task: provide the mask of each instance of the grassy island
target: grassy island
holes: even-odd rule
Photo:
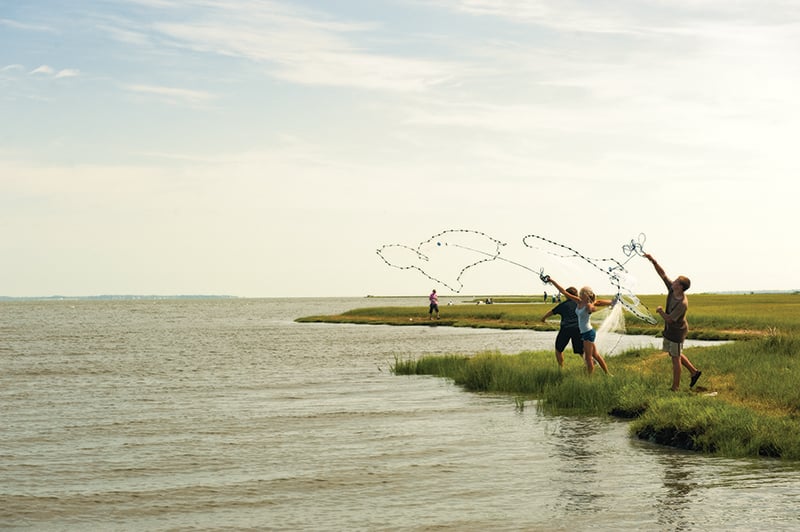
[[[668,356],[655,349],[633,349],[608,359],[613,377],[598,371],[589,378],[579,357],[567,357],[564,370],[558,369],[551,351],[527,352],[507,356],[494,352],[429,356],[418,359],[396,359],[391,371],[398,375],[432,375],[447,378],[471,391],[505,393],[515,396],[518,409],[534,399],[536,406],[546,412],[612,416],[631,419],[630,430],[636,437],[665,445],[733,457],[769,457],[800,460],[800,293],[723,295],[695,294],[690,296],[690,338],[738,340],[719,346],[687,349],[687,355],[703,372],[702,380],[690,392],[686,378],[681,392],[670,392],[671,368]],[[433,325],[548,330],[558,329],[558,319],[542,323],[539,319],[553,305],[540,303],[541,298],[509,303],[496,296],[492,305],[476,305],[472,301],[442,308],[442,318]],[[312,316],[297,321],[431,326],[425,306],[413,307],[386,307],[352,310],[337,316]],[[627,333],[659,335],[661,328],[626,316]],[[641,299],[651,310],[663,302],[663,296],[648,296]]]

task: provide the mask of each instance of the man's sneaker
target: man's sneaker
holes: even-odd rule
[[[690,388],[692,388],[696,383],[702,374],[702,372],[698,370],[695,374],[692,375],[690,382]]]

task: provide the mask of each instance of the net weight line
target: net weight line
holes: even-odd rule
[[[614,258],[600,259],[588,257],[573,248],[538,235],[530,234],[523,237],[523,243],[527,248],[538,249],[535,245],[530,244],[528,240],[532,238],[540,240],[558,248],[565,250],[568,254],[561,255],[554,253],[549,253],[562,258],[579,258],[607,276],[612,285],[617,288],[616,300],[627,310],[642,321],[655,325],[657,321],[645,306],[631,290],[624,286],[619,274],[627,273],[625,266],[634,256],[644,256],[643,244],[646,239],[645,233],[640,233],[638,242],[632,238],[630,243],[622,246],[623,252],[628,258],[623,264]],[[610,262],[615,265],[608,268],[600,267],[599,262]],[[647,313],[641,311],[638,307],[640,305],[646,309]]]
[[[527,266],[511,261],[500,256],[500,248],[507,244],[483,232],[469,229],[449,229],[434,235],[428,239],[423,241],[415,248],[401,244],[388,244],[381,247],[376,252],[387,265],[404,270],[415,269],[431,280],[444,286],[455,293],[459,293],[463,287],[461,278],[467,270],[480,264],[498,259],[529,269]],[[462,268],[454,280],[459,284],[458,288],[452,286],[447,282],[432,275],[417,265],[396,265],[386,258],[385,253],[389,248],[399,248],[407,250],[414,254],[418,259],[424,262],[429,262],[430,258],[420,250],[425,246],[430,245],[436,240],[436,247],[442,247],[443,236],[451,234],[467,234],[476,235],[486,239],[494,245],[495,252],[491,253],[445,241],[444,246],[455,246],[487,257],[471,263]]]
[[[541,267],[538,271],[528,266],[501,256],[500,252],[505,243],[483,232],[469,229],[449,229],[436,234],[420,243],[416,248],[401,244],[387,244],[375,251],[388,266],[404,270],[415,269],[431,280],[442,285],[456,293],[460,293],[463,288],[462,277],[467,270],[480,264],[497,260],[506,262],[536,274],[543,283],[549,283],[549,277]],[[530,234],[522,238],[523,244],[527,247],[535,249],[538,247],[529,243],[528,239],[536,239],[566,251],[566,255],[550,254],[570,258],[579,258],[607,276],[612,284],[617,288],[616,300],[620,302],[626,310],[641,320],[653,324],[658,323],[649,311],[630,290],[623,286],[620,274],[627,272],[624,265],[635,256],[644,256],[643,244],[646,238],[642,232],[637,240],[631,239],[630,243],[622,246],[623,252],[628,258],[623,264],[614,258],[604,259],[593,259],[582,254],[575,249],[538,235]],[[458,288],[435,276],[416,264],[399,265],[392,262],[385,255],[390,248],[398,248],[406,251],[423,263],[430,262],[430,257],[421,250],[426,246],[433,246],[435,241],[435,247],[453,247],[471,252],[484,257],[463,267],[455,278]],[[453,235],[472,235],[486,240],[494,248],[494,252],[490,252],[454,242],[448,242],[446,238]],[[606,269],[599,265],[598,262],[610,262],[615,265]],[[640,305],[647,310],[647,314],[636,307]]]

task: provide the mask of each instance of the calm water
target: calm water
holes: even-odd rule
[[[293,323],[296,317],[371,305],[408,304],[410,300],[322,299],[82,302],[78,301],[0,303],[0,529],[119,530],[255,529],[262,530],[541,530],[630,529],[651,530],[792,530],[800,528],[800,465],[766,460],[725,460],[665,449],[630,439],[624,421],[544,416],[532,405],[518,412],[512,398],[468,393],[440,378],[393,376],[388,369],[395,356],[495,350],[505,353],[551,348],[555,333]],[[625,341],[641,344],[655,340],[641,337]]]

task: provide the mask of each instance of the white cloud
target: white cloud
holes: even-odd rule
[[[405,57],[400,54],[378,53],[354,41],[355,36],[366,38],[380,34],[372,32],[381,29],[370,23],[334,21],[319,12],[297,9],[276,2],[246,3],[220,3],[216,11],[214,2],[203,2],[201,7],[210,9],[197,9],[192,19],[180,22],[162,22],[154,24],[152,28],[164,45],[171,45],[202,52],[243,58],[263,64],[273,76],[290,82],[311,85],[338,86],[396,91],[422,91],[452,78],[457,70],[452,62],[416,57]],[[117,30],[115,36],[131,41],[128,30]],[[154,7],[160,4],[146,3]]]
[[[9,27],[13,29],[29,31],[50,32],[54,30],[49,27],[41,25],[33,24],[26,23],[8,19],[4,19],[0,18],[0,26],[4,26]]]
[[[772,3],[770,9],[764,9],[763,3],[756,0],[733,2],[722,0],[679,0],[667,2],[662,0],[626,0],[614,2],[599,2],[592,0],[539,0],[532,2],[525,0],[425,0],[430,4],[434,4],[454,11],[477,16],[502,18],[518,24],[535,25],[540,27],[581,34],[591,33],[642,36],[682,27],[686,28],[711,22],[720,22],[728,24],[747,23],[780,26],[800,17],[800,6],[790,1]]]
[[[205,103],[216,98],[213,94],[207,92],[188,89],[149,85],[126,85],[125,88],[130,91],[135,93],[155,96],[165,101],[172,103],[186,103],[195,105]]]
[[[54,72],[53,68],[48,65],[42,65],[29,72],[30,75],[35,75],[39,74],[46,75],[52,75]]]
[[[79,75],[80,71],[76,69],[63,69],[54,75],[56,79],[62,78],[75,77]]]
[[[62,69],[57,71],[52,67],[46,64],[44,64],[32,70],[27,74],[32,75],[39,75],[48,77],[52,77],[55,79],[71,77],[75,77],[79,75],[80,71],[76,69]],[[11,65],[1,70],[22,68],[22,65]]]

